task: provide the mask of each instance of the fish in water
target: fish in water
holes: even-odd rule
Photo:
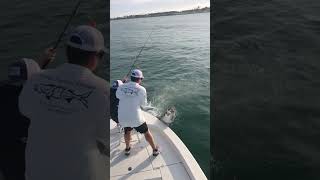
[[[170,109],[169,107],[161,118],[160,116],[160,120],[167,124],[169,124],[173,122],[176,116],[176,111],[175,107],[170,107]]]
[[[81,94],[76,94],[74,91],[74,90],[66,88],[66,87],[54,85],[55,84],[36,84],[34,87],[34,91],[38,92],[39,94],[43,94],[49,100],[53,98],[53,99],[57,99],[61,100],[62,99],[70,103],[74,100],[78,100],[80,102],[87,108],[88,108],[88,102],[87,100],[90,95],[93,92],[91,91]]]

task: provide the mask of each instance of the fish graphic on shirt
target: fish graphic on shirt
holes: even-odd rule
[[[125,95],[132,96],[137,96],[138,95],[138,91],[139,89],[131,87],[123,87],[119,90],[122,91]]]
[[[74,92],[74,90],[66,88],[66,87],[54,85],[55,84],[43,84],[42,83],[34,85],[34,91],[38,92],[37,93],[45,95],[45,96],[48,100],[53,99],[65,100],[66,101],[69,103],[70,103],[74,100],[76,100],[80,102],[87,108],[88,108],[88,97],[91,95],[92,91],[87,92],[82,94],[78,94]]]

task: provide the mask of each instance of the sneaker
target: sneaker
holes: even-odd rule
[[[160,153],[159,148],[158,146],[157,148],[153,150],[153,156],[156,156]]]
[[[131,147],[127,148],[125,150],[125,155],[128,155],[126,156],[130,155],[130,153]]]
[[[119,133],[122,133],[123,132],[123,128],[118,122],[117,127],[119,131]]]

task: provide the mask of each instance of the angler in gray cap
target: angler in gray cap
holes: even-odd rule
[[[106,52],[102,33],[95,28],[90,26],[83,25],[75,28],[69,36],[67,41],[66,54],[68,62],[54,69],[44,70],[33,76],[24,86],[19,99],[19,103],[20,111],[30,119],[30,125],[26,151],[26,180],[102,180],[109,179],[109,168],[107,165],[109,161],[109,137],[106,135],[109,130],[109,83],[93,73]]]
[[[1,144],[0,161],[0,168],[2,172],[5,179],[16,179],[23,180],[25,171],[25,148],[27,136],[28,135],[29,119],[21,114],[18,107],[18,98],[22,88],[25,82],[29,79],[35,74],[40,72],[43,64],[49,64],[54,58],[56,52],[52,49],[47,49],[43,55],[36,61],[32,59],[24,58],[13,62],[9,65],[8,70],[8,79],[0,82],[0,86],[1,110],[2,117],[0,123],[0,140]]]

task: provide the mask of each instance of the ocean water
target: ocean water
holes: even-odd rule
[[[320,54],[320,2],[315,0],[309,0],[303,1],[291,0],[250,1],[240,0],[236,1],[226,0],[216,1],[214,8],[214,20],[212,25],[214,38],[213,59],[214,76],[213,81],[215,88],[213,89],[215,110],[212,112],[214,121],[212,130],[213,136],[214,164],[214,179],[309,179],[319,179],[320,155],[320,112],[320,64],[319,60]]]
[[[122,79],[128,72],[133,62],[132,58],[137,55],[151,31],[152,33],[135,66],[143,71],[145,77],[143,84],[147,91],[148,100],[152,106],[156,107],[159,113],[163,112],[169,107],[174,106],[177,111],[177,116],[174,122],[170,126],[173,130],[183,141],[194,156],[207,176],[209,176],[210,138],[210,31],[210,13],[195,14],[133,19],[111,21],[110,26],[110,60],[111,80]]]
[[[8,64],[23,57],[37,59],[44,49],[53,45],[57,40],[59,35],[63,29],[77,2],[77,0],[68,1],[58,0],[39,1],[35,0],[24,1],[18,0],[13,0],[11,1],[4,1],[0,2],[1,11],[3,15],[1,19],[0,26],[1,31],[0,36],[1,41],[0,50],[1,57],[0,64],[1,69],[0,74],[0,80],[3,80],[7,78],[7,68]],[[107,18],[106,1],[96,0],[88,2],[83,0],[76,15],[73,19],[66,33],[70,32],[71,29],[79,25],[87,24],[92,20],[96,21],[97,27],[105,36],[105,39],[108,43],[109,39]],[[48,68],[51,68],[66,62],[65,49],[64,40],[60,45],[57,51],[57,56],[54,62],[49,64]],[[97,74],[107,79],[109,74],[106,70],[108,68],[107,58],[101,62]]]

